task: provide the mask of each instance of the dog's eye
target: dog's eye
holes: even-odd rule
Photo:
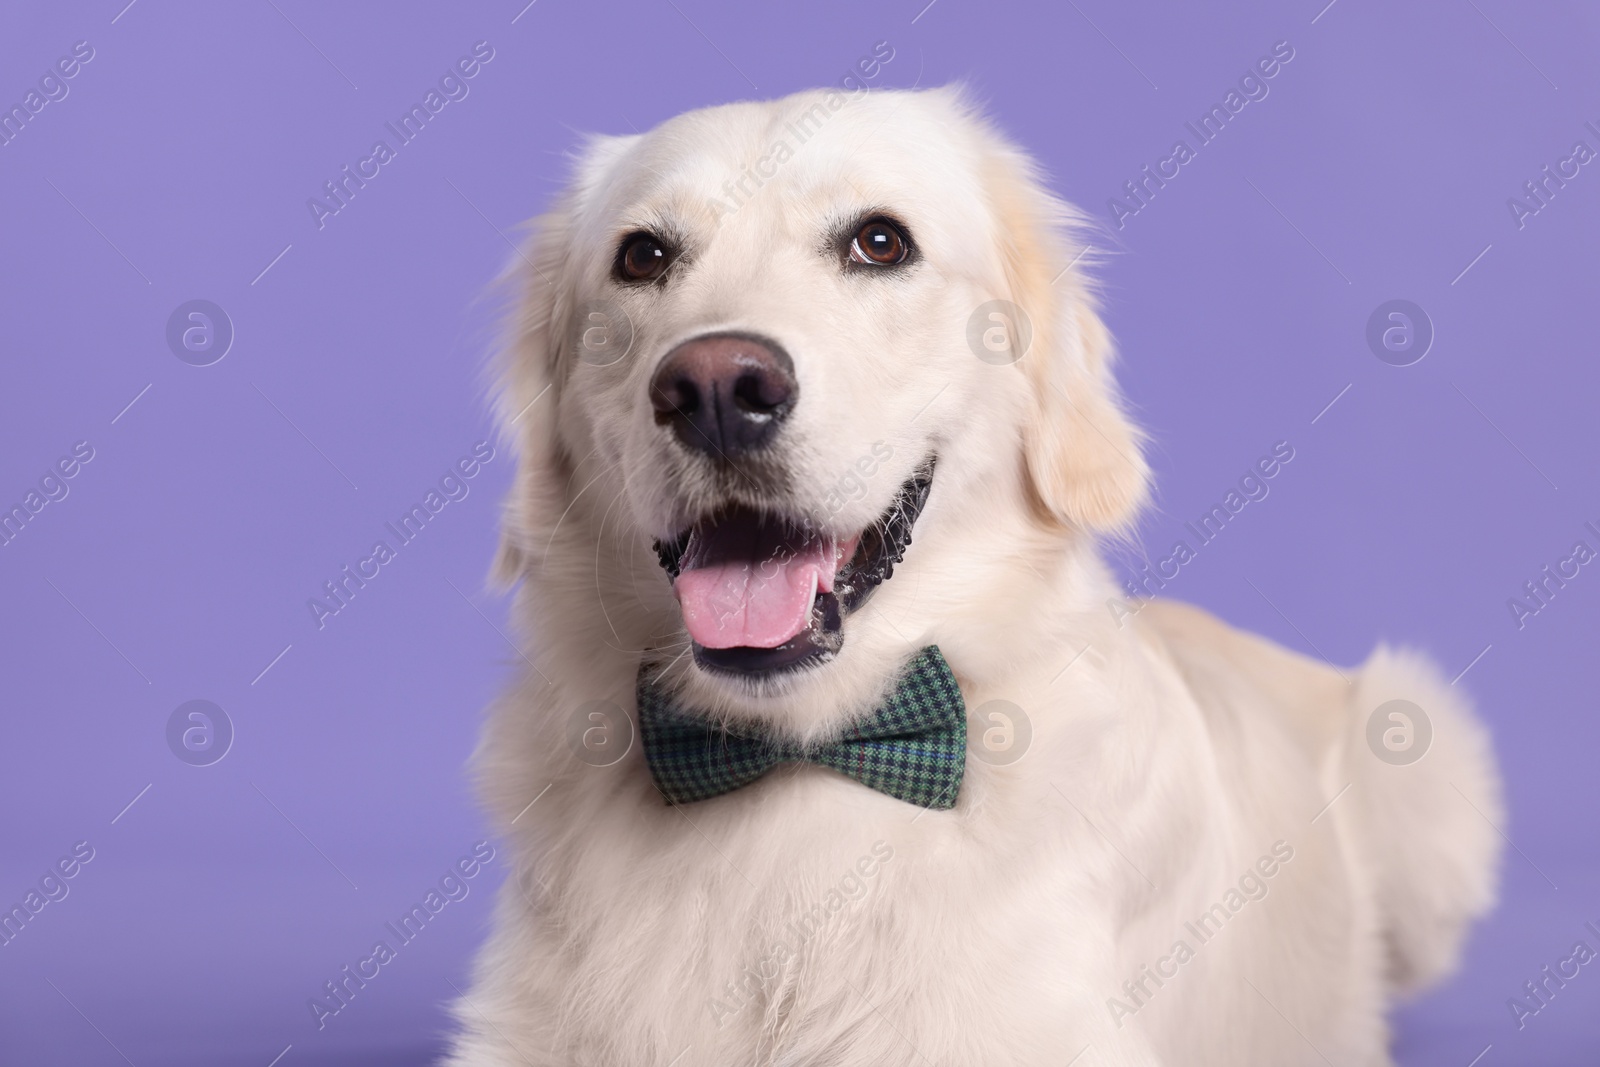
[[[856,232],[850,246],[850,258],[857,263],[880,266],[892,266],[903,262],[909,254],[910,242],[896,225],[884,218],[872,218],[863,223]]]
[[[620,279],[631,281],[647,281],[659,277],[667,267],[670,258],[664,245],[652,235],[647,233],[635,233],[624,239],[619,251],[616,266],[616,272]]]

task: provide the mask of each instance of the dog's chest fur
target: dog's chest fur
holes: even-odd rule
[[[1090,947],[1073,945],[1074,929],[1092,928],[1075,909],[1091,898],[1094,878],[1058,862],[1042,844],[969,813],[927,812],[874,793],[825,769],[784,766],[763,781],[711,804],[614,812],[590,829],[607,848],[553,852],[533,939],[553,1027],[600,1059],[660,1063],[693,1046],[685,1062],[716,1062],[919,1063],[918,1038],[947,1050],[952,1034],[988,1059],[1006,1047],[1023,1063],[1066,1040],[1062,1007],[1078,982],[1063,964]]]

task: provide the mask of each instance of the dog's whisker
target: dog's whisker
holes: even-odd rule
[[[550,549],[560,528],[566,518],[583,494],[602,477],[609,472],[609,469],[603,469],[574,496],[562,513],[552,530],[542,557],[542,562],[548,560]]]
[[[683,650],[670,662],[663,669],[663,673],[669,672],[682,658],[693,646],[691,641],[685,641]]]
[[[621,638],[606,608],[604,595],[600,578],[600,561],[606,524],[611,512],[622,498],[622,492],[620,489],[602,516],[595,541],[595,584],[597,603],[604,618],[613,635],[620,644]]]

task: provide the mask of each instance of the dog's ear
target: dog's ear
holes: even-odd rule
[[[566,214],[560,207],[533,221],[501,279],[513,308],[495,363],[496,390],[495,409],[500,440],[514,458],[514,478],[502,506],[499,543],[491,571],[491,582],[504,589],[521,578],[529,560],[541,503],[556,488],[551,482],[562,455],[555,419],[557,368],[560,356],[557,329],[560,295],[556,284],[568,227]]]
[[[1010,300],[1027,316],[1032,340],[1014,367],[1026,377],[1032,401],[1023,436],[1025,479],[1035,513],[1043,522],[1105,533],[1125,533],[1148,496],[1149,471],[1141,452],[1142,434],[1126,416],[1110,369],[1115,352],[1082,267],[1093,251],[1082,235],[1087,228],[1076,211],[1048,191],[1030,158],[997,137],[987,157],[985,180],[995,218]]]
[[[559,502],[571,480],[572,464],[559,432],[562,386],[573,352],[574,229],[583,206],[604,184],[606,173],[637,137],[591,137],[575,158],[571,182],[547,213],[528,224],[526,237],[501,274],[500,284],[513,308],[494,366],[497,422],[500,438],[516,458],[514,480],[502,509],[500,540],[490,579],[503,587],[516,583],[527,567],[542,516],[559,515],[565,506]]]

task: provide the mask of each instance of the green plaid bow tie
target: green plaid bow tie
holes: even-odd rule
[[[936,646],[928,646],[911,661],[893,691],[873,713],[830,743],[807,748],[785,740],[733,733],[675,705],[674,698],[656,683],[654,672],[642,667],[638,682],[638,718],[645,757],[656,785],[670,805],[712,798],[755,781],[781,762],[801,761],[830,767],[892,797],[926,808],[953,808],[965,770],[966,710],[956,679]]]

